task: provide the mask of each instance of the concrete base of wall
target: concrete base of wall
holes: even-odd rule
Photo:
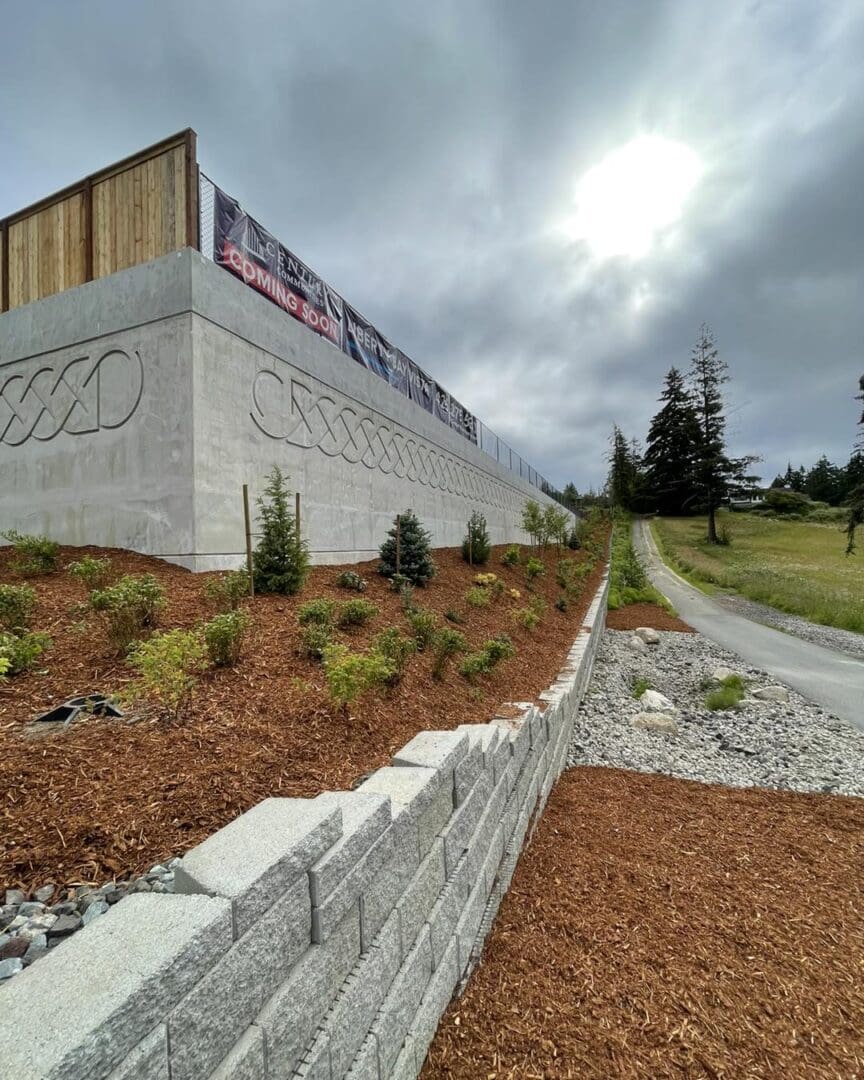
[[[267,799],[189,852],[176,872],[177,895],[132,895],[20,974],[2,991],[0,1080],[230,1080],[268,1080],[290,1076],[312,1080],[412,1080],[419,1074],[442,1012],[476,963],[526,841],[566,761],[575,713],[585,691],[605,621],[607,577],[595,597],[563,671],[537,704],[519,705],[517,716],[449,731],[422,732],[355,791],[322,794],[315,799]]]
[[[0,460],[5,478],[0,496],[0,527],[46,534],[64,543],[123,547],[162,557],[196,571],[239,566],[245,549],[241,491],[248,484],[254,500],[272,466],[277,463],[302,496],[301,523],[316,563],[342,563],[374,558],[396,513],[412,508],[431,532],[435,547],[459,545],[472,510],[485,514],[493,543],[525,542],[519,519],[525,499],[549,502],[541,492],[223,270],[188,249],[0,315]]]

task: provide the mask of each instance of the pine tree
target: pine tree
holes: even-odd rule
[[[673,366],[667,374],[660,400],[664,405],[653,419],[649,430],[644,458],[645,486],[660,514],[679,515],[692,508],[695,489],[695,464],[700,431],[692,396],[687,388],[683,374]]]
[[[264,495],[256,500],[259,508],[258,520],[261,524],[261,537],[253,556],[253,571],[255,590],[264,593],[295,594],[301,589],[309,573],[308,545],[298,535],[294,516],[289,509],[289,493],[286,482],[288,478],[275,465],[269,475]]]
[[[733,485],[743,481],[745,469],[755,458],[730,459],[726,453],[725,430],[726,422],[721,388],[729,379],[725,362],[721,359],[709,328],[704,323],[700,330],[700,337],[693,351],[689,376],[700,433],[695,462],[696,487],[708,515],[707,541],[712,544],[717,544],[716,512]]]
[[[805,492],[812,500],[824,502],[835,505],[839,502],[841,477],[838,469],[823,454],[807,475],[804,487]]]
[[[610,500],[613,506],[632,510],[636,496],[639,476],[639,463],[619,426],[614,425],[610,441],[610,448],[607,458],[610,464],[607,485]]]
[[[848,492],[849,512],[846,531],[847,537],[846,555],[855,553],[856,530],[864,524],[864,482]],[[855,398],[864,404],[864,374],[859,379],[859,393]],[[864,431],[859,435],[856,446],[864,451]],[[858,424],[864,427],[864,412],[863,410]]]
[[[398,573],[404,577],[413,585],[424,587],[437,571],[431,555],[430,544],[431,537],[410,509],[394,518],[394,523],[380,549],[381,562],[379,566],[379,573],[388,578],[392,578]],[[398,533],[398,568],[397,565],[397,531]]]
[[[487,529],[486,518],[478,511],[474,511],[467,524],[467,533],[463,541],[461,550],[463,559],[473,565],[477,564],[482,565],[488,561],[491,551],[491,546]]]
[[[578,491],[576,487],[572,482],[568,482],[563,489],[561,501],[563,505],[574,512],[578,509],[579,497]]]

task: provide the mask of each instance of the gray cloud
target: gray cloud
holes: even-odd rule
[[[156,2],[134,8],[107,3],[19,5],[0,0],[2,24],[19,47],[6,56],[0,78],[0,213],[8,212],[188,123],[197,129],[203,168],[554,482],[601,483],[606,438],[613,422],[643,438],[667,367],[685,366],[701,321],[711,323],[729,368],[730,435],[735,451],[762,453],[764,476],[822,453],[844,461],[852,446],[856,416],[852,395],[862,363],[864,272],[864,137],[864,16],[857,1],[711,3],[663,1],[527,5],[513,1],[353,4]],[[679,222],[645,259],[601,261],[554,229],[570,212],[577,177],[608,153],[644,131],[687,142],[706,161],[706,173]]]

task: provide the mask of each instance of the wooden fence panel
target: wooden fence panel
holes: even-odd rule
[[[195,133],[189,129],[95,174],[29,208],[0,221],[0,312],[162,256],[186,246],[198,247],[198,174]]]

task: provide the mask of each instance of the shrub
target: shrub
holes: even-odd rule
[[[632,690],[632,697],[637,700],[640,698],[645,691],[653,688],[650,680],[643,678],[637,678],[634,682]]]
[[[450,608],[445,613],[445,618],[449,621],[455,624],[460,625],[464,624],[465,618],[458,612],[454,609]]]
[[[488,561],[491,551],[491,546],[487,529],[486,519],[480,512],[476,511],[471,514],[467,526],[467,532],[462,544],[461,550],[463,559],[471,564],[483,565]]]
[[[437,619],[434,613],[421,609],[416,609],[408,614],[408,620],[414,633],[418,651],[424,651],[432,642],[438,627]]]
[[[557,599],[555,603],[555,606],[557,610],[563,613],[567,611],[568,607],[568,602],[566,598],[562,596]]]
[[[449,658],[459,652],[464,652],[467,647],[466,639],[462,633],[448,628],[444,628],[435,635],[433,646],[434,657],[432,669],[432,675],[434,679],[440,679]]]
[[[766,492],[763,503],[763,507],[779,515],[787,515],[792,514],[807,515],[812,507],[811,501],[806,495],[793,491],[772,488]]]
[[[206,647],[211,663],[215,666],[232,666],[238,661],[245,636],[251,623],[249,615],[245,611],[233,610],[218,614],[204,624],[203,630]]]
[[[520,561],[520,550],[518,545],[510,545],[505,551],[502,557],[502,563],[509,567],[514,567],[518,565]]]
[[[29,670],[34,663],[51,644],[51,640],[47,635],[40,633],[26,632],[18,635],[4,631],[0,631],[0,659],[2,663],[4,675],[15,675]]]
[[[324,651],[323,656],[325,675],[331,696],[338,705],[345,706],[352,702],[362,693],[377,686],[385,685],[393,677],[395,669],[392,661],[377,652],[361,653],[352,653],[345,646],[338,644],[331,644]]]
[[[431,555],[430,542],[431,536],[422,526],[413,511],[409,510],[397,516],[380,550],[381,563],[378,570],[383,576],[391,578],[398,573],[405,577],[411,585],[424,587],[437,571]],[[396,550],[397,524],[399,531],[399,565],[396,564]]]
[[[480,649],[467,655],[460,666],[460,674],[470,680],[480,674],[488,674],[501,660],[510,658],[515,655],[515,650],[509,638],[505,634],[496,638],[488,640]]]
[[[473,607],[484,607],[489,606],[491,597],[490,591],[477,585],[465,591],[464,598],[467,603]]]
[[[206,600],[219,611],[228,612],[236,610],[244,598],[250,594],[250,584],[248,571],[244,569],[239,569],[206,581],[203,590],[203,594]]]
[[[312,623],[304,626],[301,635],[301,643],[300,650],[302,654],[312,659],[319,660],[323,658],[324,651],[332,644],[332,631],[330,626],[318,623]]]
[[[508,596],[512,599],[517,600],[521,598],[521,594],[519,590],[515,588],[508,589]]]
[[[91,592],[90,605],[94,610],[102,613],[105,619],[108,637],[119,653],[125,651],[155,624],[157,613],[165,604],[163,591],[152,574],[126,575],[116,583],[104,589]]]
[[[300,625],[318,624],[328,626],[332,623],[335,606],[335,602],[321,598],[302,603],[297,610],[297,618]]]
[[[534,629],[539,622],[541,617],[539,613],[530,607],[525,607],[520,609],[514,610],[511,614],[514,621],[524,628],[530,630]]]
[[[379,614],[379,608],[369,601],[359,598],[343,602],[340,606],[336,616],[336,623],[339,628],[346,629],[351,627],[364,625]]]
[[[0,536],[11,544],[16,558],[11,564],[12,569],[24,576],[34,576],[51,572],[57,569],[59,553],[59,544],[45,537],[18,533],[15,529],[0,533]]]
[[[300,591],[309,573],[308,545],[298,534],[294,517],[288,506],[289,493],[285,477],[277,466],[273,466],[263,496],[257,500],[262,535],[253,556],[253,571],[255,587],[261,593],[294,594]]]
[[[367,582],[358,572],[348,570],[339,574],[336,580],[337,586],[346,589],[362,592],[366,590],[367,586]]]
[[[742,692],[731,686],[724,685],[708,693],[705,699],[706,708],[712,711],[736,709],[740,703],[743,696]]]
[[[146,641],[138,642],[129,654],[129,663],[138,672],[139,678],[124,695],[134,700],[144,697],[153,697],[177,720],[190,697],[197,677],[203,668],[206,648],[200,631],[175,629],[155,634]]]
[[[29,625],[36,600],[35,591],[29,585],[0,585],[0,629],[16,634],[24,632]]]
[[[541,560],[535,557],[530,557],[525,566],[526,577],[529,583],[539,576],[545,574],[545,567]]]
[[[493,586],[498,580],[497,575],[491,572],[489,573],[480,573],[474,576],[474,580],[475,584],[485,588]]]
[[[112,563],[109,558],[98,558],[86,556],[80,560],[71,563],[67,566],[67,570],[71,577],[82,584],[88,593],[105,587],[110,580]]]
[[[372,641],[371,651],[375,652],[392,663],[394,670],[388,681],[391,685],[399,682],[409,658],[418,649],[415,640],[405,637],[393,626],[380,632]]]
[[[582,547],[579,527],[574,525],[568,532],[566,542],[569,549],[574,550],[578,550]]]
[[[11,665],[10,660],[4,655],[0,655],[0,683],[4,682],[8,671]]]

